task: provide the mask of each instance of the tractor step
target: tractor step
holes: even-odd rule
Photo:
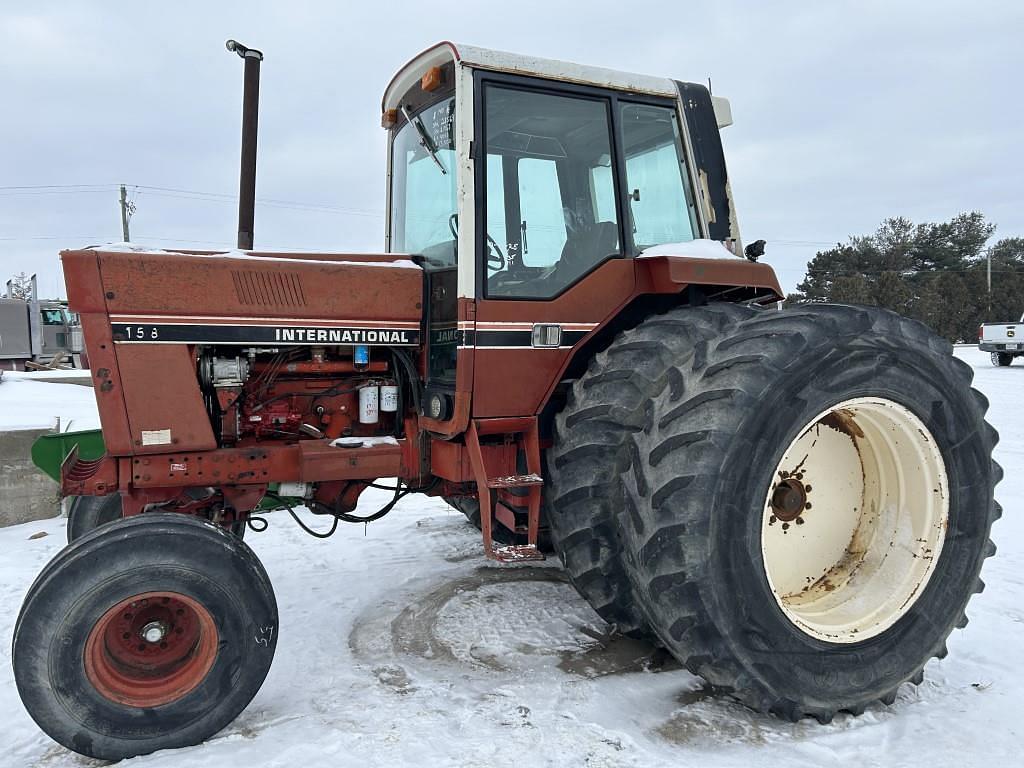
[[[492,557],[499,562],[505,563],[544,560],[545,556],[540,552],[536,545],[527,544],[525,545],[511,545],[494,547],[492,553]]]
[[[522,475],[517,475],[494,477],[487,478],[487,487],[493,489],[505,489],[538,486],[543,485],[543,480],[538,474],[526,474]]]
[[[541,474],[541,464],[537,421],[536,417],[472,419],[466,434],[466,443],[480,506],[480,524],[486,556],[501,562],[513,562],[545,559],[537,547],[543,480]],[[496,547],[493,538],[493,525],[501,525],[519,536],[525,534],[527,544]],[[517,473],[520,457],[525,458],[525,474]],[[525,506],[526,521],[517,518],[517,512],[522,513]],[[526,494],[510,494],[515,489],[524,489]]]

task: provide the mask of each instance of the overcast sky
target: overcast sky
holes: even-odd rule
[[[0,8],[0,283],[18,271],[38,272],[43,295],[64,294],[56,253],[62,248],[121,240],[116,185],[125,182],[136,204],[131,240],[160,246],[231,247],[235,236],[242,62],[223,48],[229,36],[263,50],[257,197],[277,202],[256,207],[256,248],[367,251],[383,248],[385,133],[379,126],[380,93],[394,72],[414,54],[441,39],[697,82],[713,79],[714,93],[731,98],[735,122],[723,135],[744,240],[767,239],[767,258],[790,290],[817,249],[873,230],[887,215],[942,221],[964,210],[980,210],[999,225],[997,236],[1024,235],[1022,120],[1024,116],[1024,2],[925,2],[640,2],[401,2],[192,2],[158,3],[64,2],[3,3]],[[43,185],[96,185],[49,191],[10,188]]]

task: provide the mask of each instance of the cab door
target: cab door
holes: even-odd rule
[[[634,257],[650,246],[688,241],[699,236],[699,218],[682,140],[683,128],[675,100],[517,77],[481,74],[476,85],[477,117],[476,136],[482,138],[482,156],[476,156],[476,187],[484,193],[477,207],[477,300],[474,370],[473,416],[484,417],[532,415],[541,412],[576,348],[611,319],[638,293]]]
[[[482,155],[476,155],[477,189],[484,191],[477,212],[477,302],[475,334],[473,417],[534,415],[542,408],[575,347],[619,309],[635,292],[635,277],[622,226],[623,201],[616,181],[619,158],[614,139],[615,121],[610,97],[599,89],[565,88],[526,78],[480,75],[477,84],[477,136],[482,138]]]

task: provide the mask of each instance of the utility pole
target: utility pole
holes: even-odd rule
[[[243,107],[242,122],[239,207],[237,245],[239,249],[252,250],[253,243],[256,167],[260,63],[264,59],[261,51],[247,47],[234,40],[227,40],[226,45],[227,50],[236,53],[244,62]]]
[[[992,280],[991,247],[987,248],[987,294],[988,316],[986,319],[990,319],[991,311],[991,302]]]
[[[120,206],[123,242],[130,242],[129,229],[129,217],[126,187],[122,184],[120,187]]]

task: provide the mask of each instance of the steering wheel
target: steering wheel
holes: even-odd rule
[[[484,233],[488,247],[487,260],[488,268],[492,268],[497,271],[505,270],[507,264],[507,260],[505,255],[496,241],[488,234],[488,233]],[[458,213],[452,213],[448,220],[449,229],[452,235],[453,239],[458,240]]]
[[[493,267],[497,272],[505,269],[507,265],[507,259],[495,240],[489,234],[485,233],[486,241],[488,246],[487,261],[488,268]]]

